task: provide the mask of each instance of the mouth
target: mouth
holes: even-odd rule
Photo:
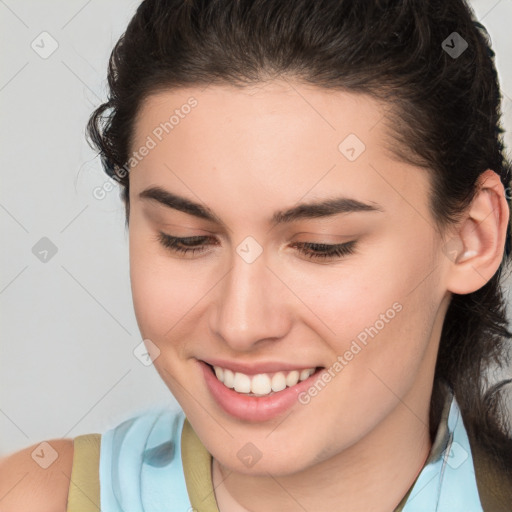
[[[216,378],[220,382],[227,388],[247,396],[256,397],[260,397],[271,396],[288,388],[292,388],[299,383],[304,381],[325,368],[323,367],[312,367],[293,370],[287,370],[249,375],[242,372],[236,372],[226,368],[205,363]]]
[[[311,386],[320,373],[324,371],[325,367],[317,367],[288,369],[269,373],[255,373],[247,374],[227,368],[211,364],[201,360],[196,360],[204,377],[204,382],[211,397],[221,409],[231,417],[238,420],[259,423],[274,419],[284,414],[290,409],[298,406],[302,407],[299,397]],[[280,368],[277,364],[265,364],[268,370]],[[243,369],[241,364],[237,364],[233,362],[232,366],[238,366],[238,369]]]

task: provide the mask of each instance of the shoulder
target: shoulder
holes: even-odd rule
[[[73,462],[74,444],[72,439],[55,439],[38,443],[4,457],[0,458],[0,511],[5,512],[18,512],[22,510],[31,510],[31,512],[66,512],[68,492]]]

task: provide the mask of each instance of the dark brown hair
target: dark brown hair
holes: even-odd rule
[[[113,49],[108,70],[109,98],[91,114],[87,129],[91,144],[99,150],[106,173],[119,181],[126,210],[126,224],[129,217],[129,173],[120,173],[129,158],[136,117],[144,99],[158,90],[220,83],[241,87],[282,77],[324,88],[370,95],[389,107],[384,121],[395,142],[389,148],[401,160],[427,169],[431,177],[430,207],[437,226],[440,230],[459,220],[473,199],[479,177],[488,167],[497,173],[508,191],[511,178],[511,164],[504,151],[500,121],[500,90],[488,34],[464,0],[357,0],[146,0],[141,3],[126,30]],[[512,470],[512,446],[506,412],[497,389],[504,383],[489,388],[488,368],[507,365],[510,337],[500,280],[510,254],[510,221],[505,254],[499,270],[481,289],[466,295],[453,295],[442,331],[430,411],[430,429],[433,437],[440,415],[443,381],[453,389],[469,433],[497,463]],[[445,50],[455,45],[454,31],[468,47],[456,57]]]

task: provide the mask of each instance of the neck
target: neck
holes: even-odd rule
[[[431,448],[428,419],[430,394],[422,390],[421,396],[417,393],[404,398],[377,428],[349,448],[333,457],[297,473],[278,477],[268,476],[255,476],[233,472],[221,465],[214,459],[212,465],[212,475],[216,498],[220,512],[295,512],[299,510],[339,510],[342,503],[344,512],[371,510],[375,512],[392,512],[410,488],[423,467]],[[423,404],[420,411],[408,404]]]

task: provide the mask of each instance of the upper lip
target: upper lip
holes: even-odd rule
[[[239,361],[232,361],[221,359],[210,359],[202,361],[212,366],[216,366],[236,372],[243,373],[249,375],[254,375],[264,373],[272,373],[282,371],[288,371],[299,370],[310,368],[317,368],[317,366],[310,364],[299,365],[282,362],[274,362],[246,363]]]

